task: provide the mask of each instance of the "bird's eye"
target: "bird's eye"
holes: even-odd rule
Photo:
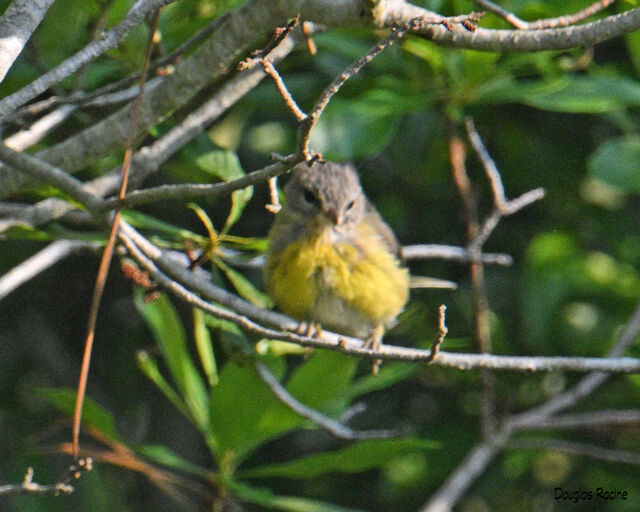
[[[306,203],[315,205],[318,203],[318,199],[314,193],[310,190],[305,188],[304,190],[303,188],[303,197]]]
[[[352,200],[346,205],[345,210],[345,211],[349,211],[350,210],[354,207],[356,201]]]

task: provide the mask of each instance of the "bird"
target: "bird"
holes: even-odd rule
[[[268,246],[264,275],[266,290],[281,311],[302,322],[309,322],[345,335],[365,339],[370,347],[377,349],[380,345],[384,330],[393,326],[408,301],[410,282],[409,272],[402,262],[400,247],[393,232],[365,195],[353,164],[315,161],[298,165],[284,188],[284,207],[278,212],[268,235]]]

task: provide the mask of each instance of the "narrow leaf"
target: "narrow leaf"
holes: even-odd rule
[[[195,422],[188,408],[182,399],[166,380],[162,375],[158,367],[157,362],[154,358],[150,357],[148,353],[144,351],[139,351],[137,355],[137,360],[138,366],[141,370],[162,392],[183,415],[192,422]]]
[[[240,218],[245,207],[253,196],[253,187],[251,186],[246,188],[234,191],[231,195],[232,202],[231,209],[221,233],[226,234],[230,229]]]
[[[336,451],[313,454],[293,461],[263,466],[239,472],[239,476],[252,478],[261,477],[312,478],[330,472],[357,473],[383,467],[392,459],[401,455],[420,451],[437,449],[438,445],[431,441],[414,438],[391,438],[388,439],[363,440]]]
[[[194,332],[194,336],[201,364],[206,375],[209,385],[213,387],[217,385],[219,380],[214,352],[211,337],[208,329],[205,323],[205,313],[195,307],[193,310]]]
[[[146,445],[135,448],[137,452],[147,458],[157,463],[170,468],[175,469],[199,476],[204,478],[208,475],[208,471],[204,468],[183,459],[165,446],[161,445]]]
[[[170,371],[174,381],[187,406],[196,425],[202,432],[206,432],[208,423],[208,393],[189,353],[184,329],[178,315],[165,294],[161,294],[158,299],[153,302],[145,303],[142,299],[142,292],[137,292],[136,297],[136,306],[151,329],[157,344]]]
[[[260,291],[242,274],[235,270],[218,258],[216,258],[215,263],[225,274],[232,284],[240,296],[255,305],[262,308],[269,308],[273,307],[273,301],[269,296]]]
[[[113,439],[119,439],[115,425],[115,420],[112,414],[106,409],[90,398],[86,397],[84,403],[83,410],[82,423],[87,426],[94,428],[106,436]],[[70,417],[74,414],[76,398],[76,390],[69,388],[38,388],[35,393],[44,398],[62,412]]]
[[[270,490],[262,488],[257,488],[234,480],[226,483],[233,493],[240,497],[244,500],[266,508],[269,508],[291,512],[366,512],[361,509],[356,509],[343,507],[330,503],[290,496],[280,496],[273,494]]]

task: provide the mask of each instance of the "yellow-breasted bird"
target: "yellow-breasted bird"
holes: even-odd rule
[[[403,310],[409,294],[409,272],[402,264],[399,255],[399,246],[392,231],[365,196],[354,167],[348,164],[314,162],[310,167],[305,163],[299,165],[284,189],[285,202],[269,233],[269,246],[265,271],[266,289],[280,310],[297,319],[314,323],[343,334],[364,338],[379,342],[384,327],[393,325],[398,314]]]

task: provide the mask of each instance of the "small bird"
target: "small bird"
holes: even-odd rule
[[[264,273],[267,291],[281,311],[299,320],[314,323],[343,334],[367,339],[374,348],[378,346],[385,327],[391,327],[407,302],[409,291],[409,272],[402,264],[398,244],[393,233],[364,194],[357,173],[352,165],[317,161],[310,165],[304,163],[299,165],[284,189],[285,202],[269,233],[269,245]]]

